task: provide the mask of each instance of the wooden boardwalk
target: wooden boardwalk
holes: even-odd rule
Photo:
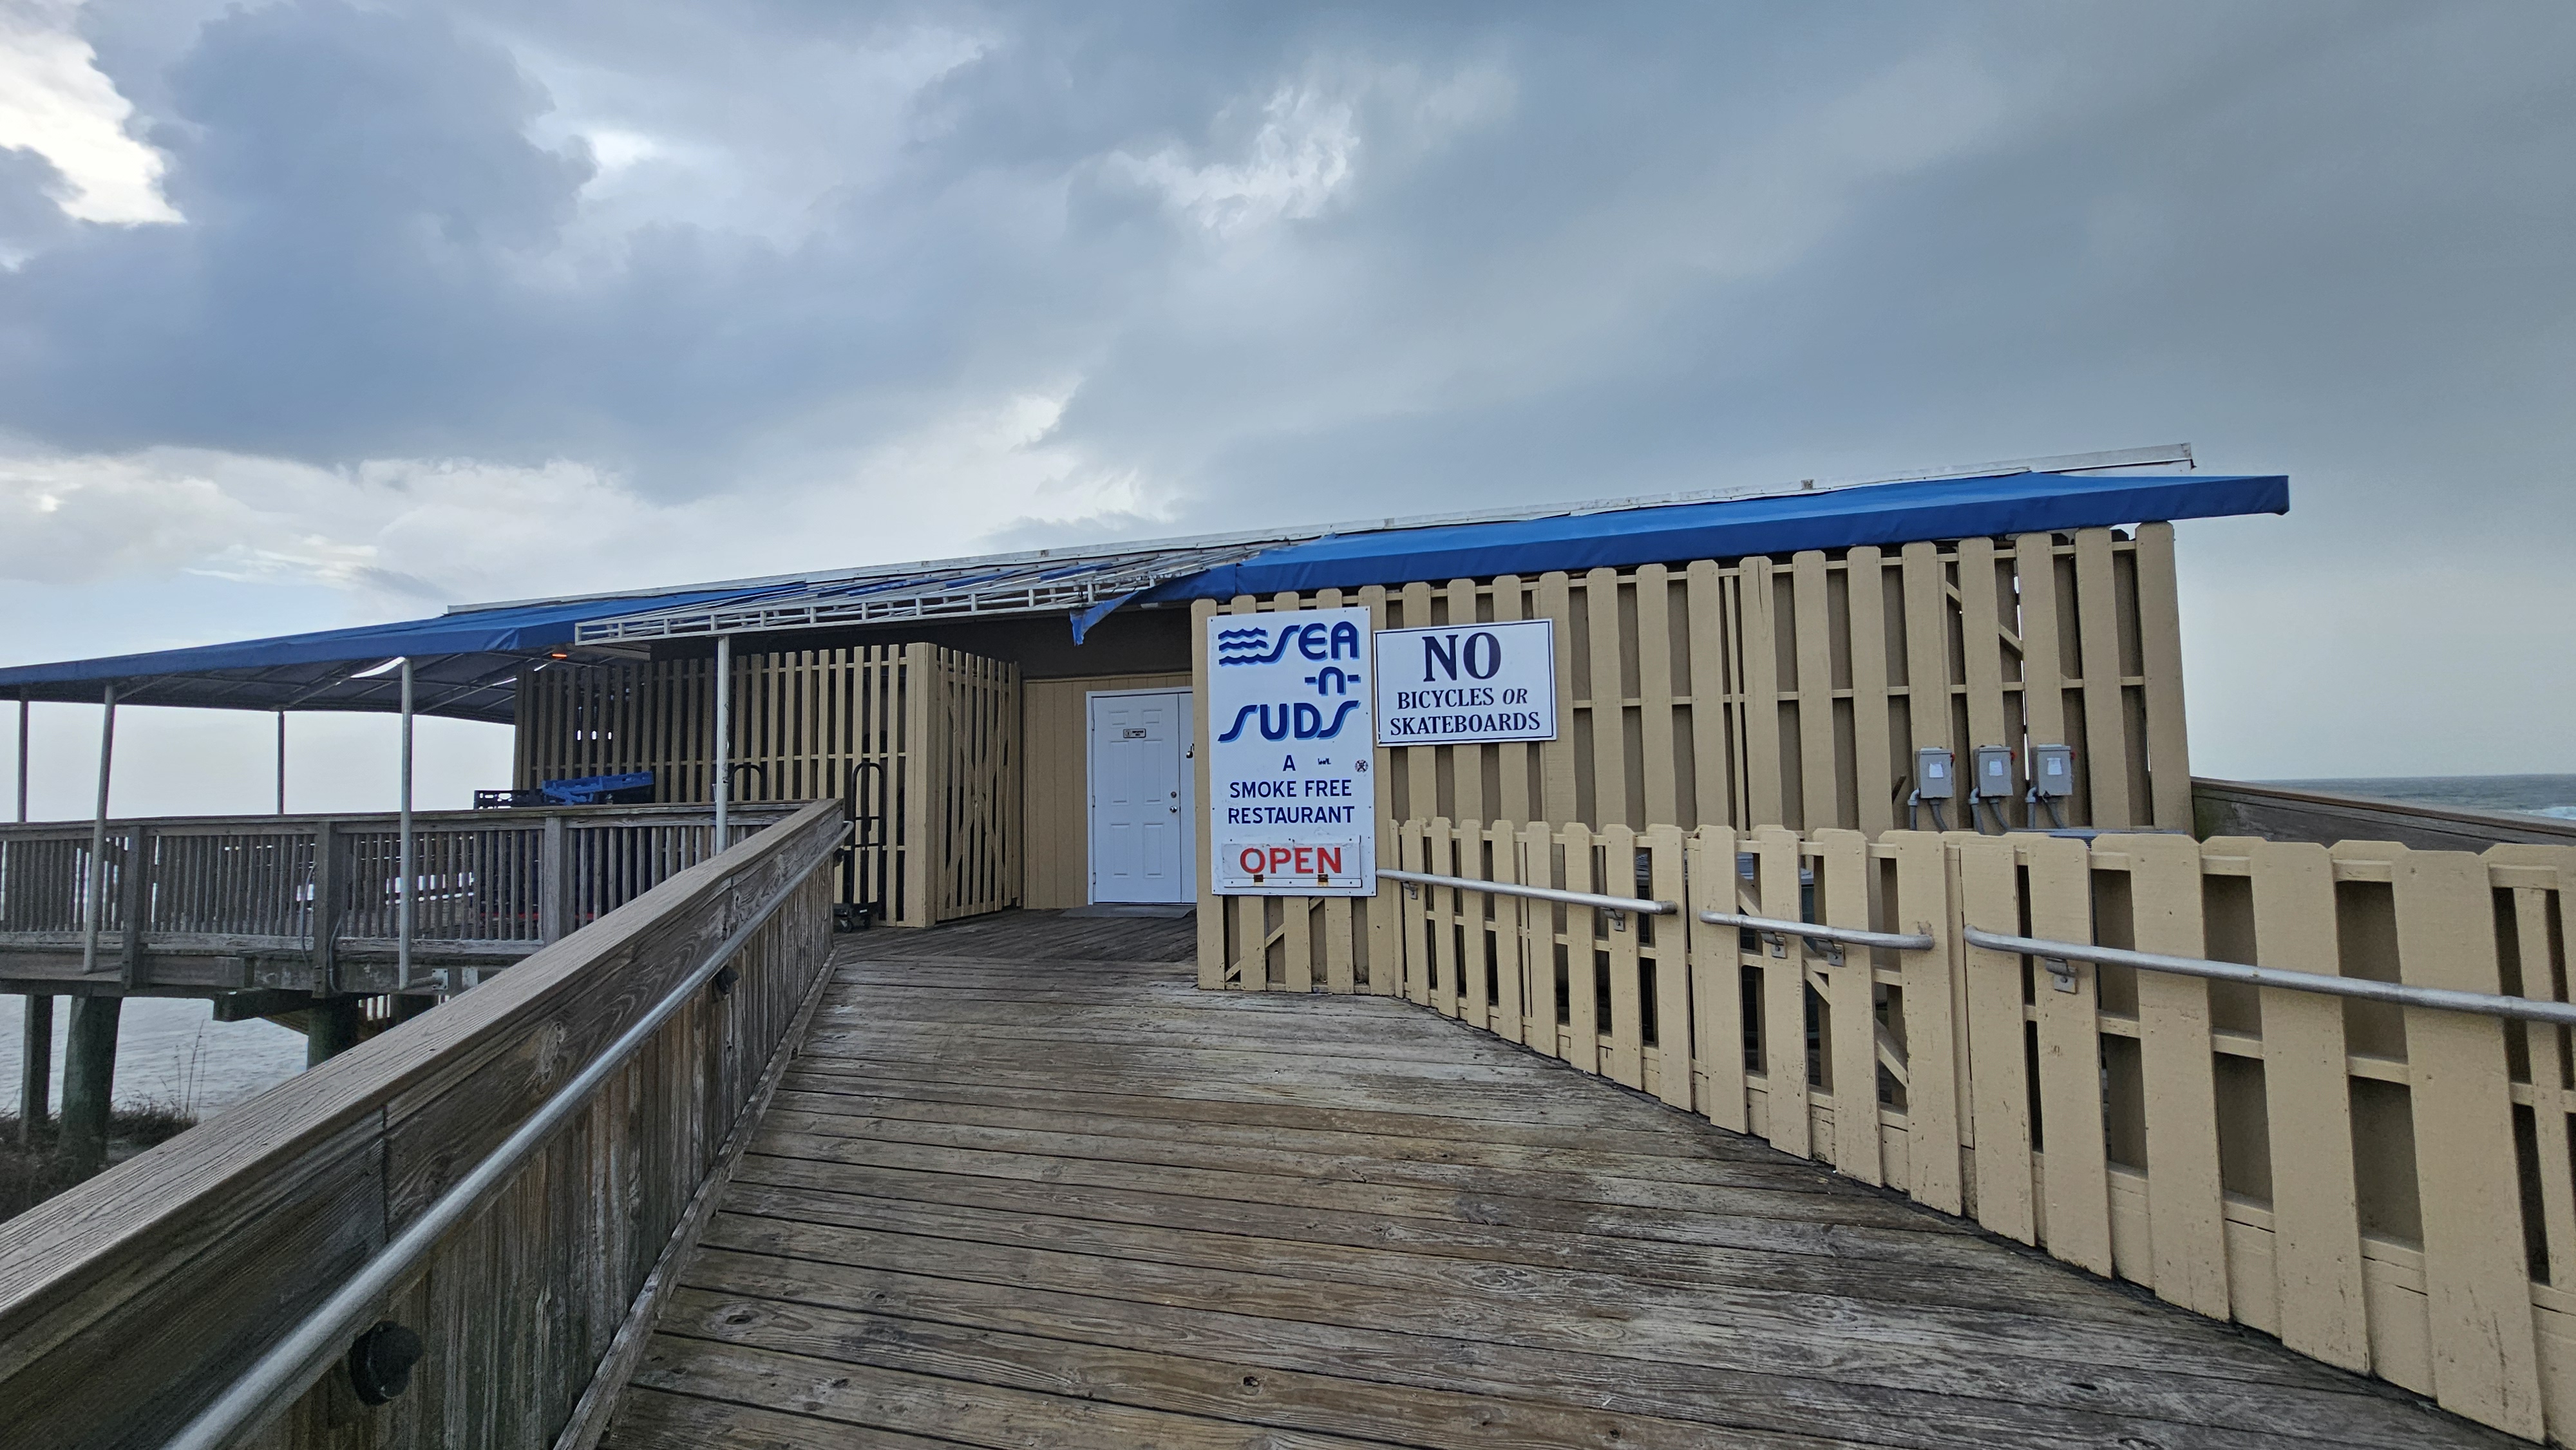
[[[669,1303],[604,1443],[619,1450],[842,1447],[1828,1446],[2500,1446],[2521,1444],[2241,1331],[2163,1305],[1415,1008],[1379,998],[1200,993],[1191,987],[1189,923],[1024,912],[924,933],[877,931],[849,938],[808,1038]]]

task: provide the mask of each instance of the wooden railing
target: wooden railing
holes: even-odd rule
[[[2570,1169],[2576,1069],[2568,1027],[2118,967],[2048,962],[1968,946],[1963,928],[2565,1004],[2576,931],[2576,849],[2508,844],[2480,854],[2185,837],[1813,832],[1452,825],[1437,819],[1400,828],[1400,870],[1668,900],[1673,916],[1623,915],[1456,888],[1386,885],[1397,923],[1360,990],[1389,991],[1833,1167],[2199,1311],[2280,1336],[2292,1349],[2426,1393],[2456,1412],[2533,1439],[2576,1431],[2576,1172]],[[1703,910],[1928,937],[1929,951],[1847,947],[1700,921]],[[1319,974],[1296,988],[1354,990]]]
[[[235,1386],[424,1214],[455,1212],[445,1196],[614,1042],[708,969],[717,946],[776,906],[709,984],[694,989],[556,1133],[404,1271],[368,1313],[417,1334],[423,1350],[406,1392],[372,1409],[357,1396],[341,1338],[288,1384],[284,1411],[242,1445],[582,1446],[595,1442],[611,1396],[640,1353],[647,1325],[797,1039],[827,974],[832,856],[845,831],[838,803],[819,803],[662,883],[477,990],[240,1105],[0,1227],[0,1445],[60,1447],[160,1445]]]
[[[92,824],[84,822],[0,826],[0,981],[21,992],[81,977],[94,894],[99,908],[98,970],[127,988],[202,991],[278,988],[329,994],[383,992],[394,988],[400,836],[391,815],[110,820],[100,861],[92,863]],[[711,808],[669,805],[424,813],[415,816],[417,884],[414,961],[431,970],[504,966],[606,914],[710,856],[714,846]],[[792,813],[794,805],[737,807],[731,833],[739,840]],[[431,984],[453,990],[469,983],[459,976]]]

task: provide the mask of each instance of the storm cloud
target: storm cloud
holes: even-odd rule
[[[682,5],[631,3],[124,6],[97,0],[57,15],[131,113],[114,122],[157,157],[168,220],[81,220],[67,161],[0,133],[0,242],[0,609],[180,576],[339,601],[326,614],[416,612],[432,603],[1045,542],[1836,476],[2187,438],[2213,466],[2293,474],[2294,515],[2185,529],[2196,747],[2220,768],[2315,776],[2375,769],[2576,769],[2559,733],[2526,722],[2568,715],[2576,362],[2576,11],[2516,4],[1680,6]],[[2476,667],[2509,681],[2456,762],[2440,669]],[[5,651],[24,660],[96,644],[21,619]],[[131,647],[251,633],[199,608]]]

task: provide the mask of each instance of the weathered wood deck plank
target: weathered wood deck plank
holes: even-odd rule
[[[926,933],[873,933],[850,941],[810,1033],[682,1280],[604,1443],[609,1446],[1426,1446],[2242,1446],[2319,1443],[2398,1448],[2515,1443],[2249,1334],[2153,1302],[1396,1000],[1193,991],[1191,923],[1024,913]]]

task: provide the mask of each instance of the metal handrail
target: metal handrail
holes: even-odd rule
[[[1963,939],[1972,947],[2036,957],[2048,965],[2059,991],[2075,990],[2070,961],[2081,961],[2424,1008],[2562,1025],[2576,1026],[2576,1005],[2460,990],[2436,988],[2286,970],[2220,960],[2181,957],[1988,932],[1965,926]]]
[[[1669,915],[1677,910],[1672,902],[1489,881],[1477,879],[1379,868],[1376,876],[1412,885],[1436,886],[1532,899],[1618,912],[1632,912],[1642,915]]]
[[[1930,933],[1897,934],[1713,911],[1699,912],[1699,920],[1712,925],[1731,926],[1766,933],[1797,936],[1836,944],[1904,951],[1929,951],[1937,944]]]
[[[165,1450],[219,1450],[243,1433],[263,1427],[309,1387],[315,1367],[334,1360],[380,1300],[450,1230],[463,1221],[561,1126],[587,1107],[590,1096],[741,949],[800,888],[814,868],[839,847],[839,831],[788,872],[786,882],[649,1011],[559,1089],[499,1145],[258,1360],[239,1380],[165,1444]]]

